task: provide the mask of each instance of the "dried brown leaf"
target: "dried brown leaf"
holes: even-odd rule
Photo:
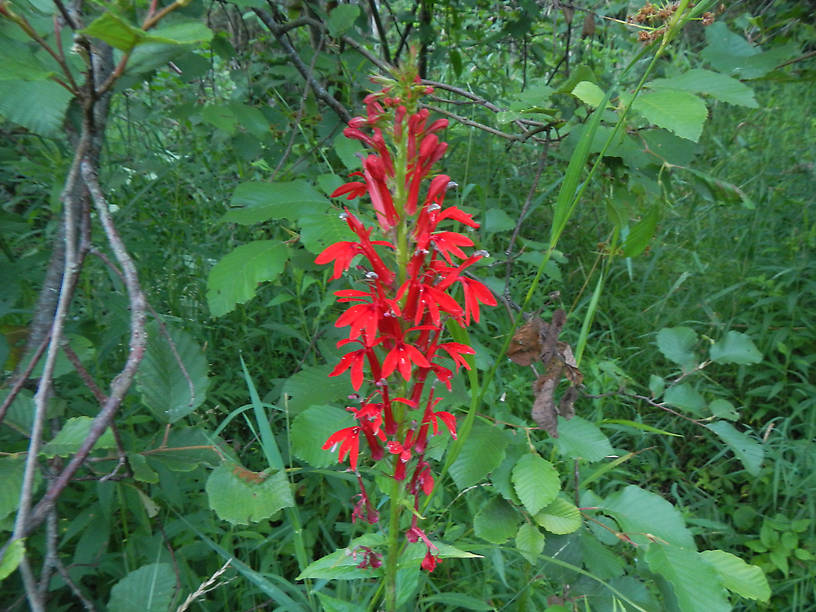
[[[548,326],[542,319],[536,317],[531,319],[526,323],[518,328],[511,341],[506,355],[514,362],[523,366],[529,366],[540,358],[542,350],[541,336]]]
[[[576,387],[570,386],[564,393],[560,399],[557,410],[559,415],[568,420],[572,418],[575,414],[574,404],[578,396],[578,391]]]
[[[544,429],[553,437],[558,437],[556,410],[554,396],[554,392],[561,377],[563,366],[558,360],[552,360],[549,365],[546,372],[535,381],[534,386],[535,398],[531,413],[531,417],[538,425]]]

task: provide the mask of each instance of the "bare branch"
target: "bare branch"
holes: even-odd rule
[[[43,339],[34,354],[31,358],[27,367],[17,379],[12,388],[0,407],[0,424],[4,419],[8,409],[18,395],[24,384],[39,361],[48,345],[50,337],[50,330]]]

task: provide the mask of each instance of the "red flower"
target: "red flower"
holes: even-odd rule
[[[412,363],[424,368],[430,368],[431,365],[421,352],[414,346],[405,343],[399,340],[385,358],[382,365],[382,377],[386,378],[397,369],[406,381],[410,380],[411,375]]]
[[[349,461],[351,469],[356,471],[359,449],[359,434],[362,427],[356,426],[340,429],[329,437],[322,447],[323,450],[330,450],[333,452],[335,447],[340,444],[338,456],[338,461],[342,462],[347,454],[349,454]]]

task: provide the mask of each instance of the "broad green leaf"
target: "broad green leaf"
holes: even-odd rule
[[[335,37],[341,36],[351,28],[359,15],[359,6],[351,4],[338,4],[330,12],[326,23],[331,35]]]
[[[697,357],[693,350],[697,340],[697,334],[693,329],[686,327],[674,327],[672,328],[662,328],[657,335],[657,344],[658,348],[663,355],[672,362],[682,366],[684,370],[690,370],[697,364]]]
[[[554,501],[539,512],[535,517],[535,521],[544,528],[552,533],[562,535],[572,533],[579,529],[582,524],[582,518],[579,509],[572,503],[568,501],[563,497],[559,495]]]
[[[61,129],[66,110],[72,97],[71,93],[53,81],[47,80],[28,81],[24,80],[6,80],[0,82],[0,114],[8,120],[21,126],[38,135],[47,137],[56,135]]]
[[[597,84],[587,81],[581,81],[572,89],[572,94],[580,100],[591,107],[596,108],[603,103],[605,96],[604,92]]]
[[[678,609],[684,612],[727,612],[731,610],[723,588],[717,575],[708,564],[704,563],[697,552],[671,545],[655,543],[650,545],[645,555],[650,570],[664,577],[671,585],[677,600]]]
[[[480,481],[500,464],[504,456],[506,447],[509,441],[507,434],[498,428],[480,423],[475,423],[467,442],[463,447],[459,455],[450,467],[449,471],[455,483],[460,490],[473,485]]]
[[[154,42],[170,44],[187,45],[208,42],[213,39],[213,32],[200,20],[190,20],[169,24],[163,24],[151,30],[150,31],[144,42]]]
[[[663,393],[665,389],[665,379],[661,377],[651,373],[649,383],[649,388],[651,395],[652,399],[658,399]]]
[[[122,51],[128,52],[147,37],[147,33],[140,28],[128,22],[114,13],[107,11],[84,28],[80,33],[99,39],[113,47]]]
[[[360,170],[361,164],[360,158],[356,155],[364,151],[364,147],[359,141],[347,138],[341,131],[335,138],[333,142],[334,145],[333,150],[347,169],[351,171]],[[351,178],[346,180],[352,180]]]
[[[25,457],[4,456],[0,458],[0,519],[7,517],[16,511],[19,506],[20,493],[22,485],[25,466]]]
[[[509,111],[519,111],[523,113],[539,113],[552,114],[556,112],[549,99],[555,90],[546,84],[546,78],[538,78],[530,81],[524,91],[515,94],[509,101]]]
[[[717,421],[706,426],[709,429],[717,434],[729,447],[744,466],[747,472],[753,476],[758,476],[764,456],[764,449],[760,443],[737,430],[729,423],[725,421]]]
[[[744,598],[768,602],[771,594],[770,588],[766,577],[761,568],[754,565],[750,565],[735,555],[721,550],[709,550],[699,553],[703,560],[714,567],[722,583],[727,589]]]
[[[630,484],[623,489],[608,496],[602,506],[603,511],[613,516],[622,530],[637,543],[644,544],[650,541],[644,534],[653,536],[674,546],[696,550],[692,535],[685,525],[682,514],[670,503],[658,495]]]
[[[732,74],[738,78],[751,79],[762,77],[773,70],[786,60],[794,57],[800,52],[797,44],[793,42],[777,46],[764,52],[759,48],[752,45],[743,37],[731,31],[723,22],[718,21],[705,29],[706,40],[708,44],[701,53],[702,57],[719,71]]]
[[[632,108],[639,113],[649,121],[660,127],[668,130],[683,138],[697,142],[702,131],[703,125],[707,117],[707,109],[703,100],[690,92],[674,89],[660,89],[655,91],[644,93],[637,97]]]
[[[207,299],[212,316],[221,316],[233,310],[237,304],[243,304],[254,297],[258,283],[274,280],[282,273],[289,256],[289,250],[285,244],[274,240],[260,240],[241,245],[221,259],[211,270],[207,282]]]
[[[752,210],[756,208],[756,205],[749,195],[736,185],[717,177],[711,175],[700,170],[689,167],[683,167],[682,169],[696,177],[706,188],[714,201],[721,204],[732,203],[740,203],[746,208]]]
[[[21,563],[25,554],[25,539],[19,538],[12,541],[10,545],[6,549],[0,559],[0,582],[10,575]]]
[[[55,74],[54,70],[49,69],[39,56],[33,52],[30,46],[6,39],[2,43],[0,50],[0,81],[9,80],[19,80],[30,81],[47,79]]]
[[[298,221],[300,228],[300,240],[303,245],[310,253],[317,255],[329,246],[341,241],[352,241],[356,238],[346,222],[340,218],[335,208],[324,211],[310,212],[300,217]]]
[[[173,423],[190,414],[205,401],[209,384],[207,359],[202,349],[189,333],[166,326],[167,331],[175,346],[175,352],[155,321],[147,326],[148,340],[147,349],[136,376],[136,383],[143,402],[160,422]],[[189,383],[178,362],[178,358],[182,362],[189,378]],[[189,386],[192,382],[192,394]]]
[[[95,348],[90,340],[84,337],[73,334],[67,334],[66,338],[69,342],[69,346],[76,354],[80,361],[84,364],[91,362],[95,354]],[[63,351],[61,351],[57,354],[52,377],[57,378],[75,371],[74,367]],[[32,371],[32,377],[41,377],[43,371],[46,359],[42,358]]]
[[[40,453],[50,459],[57,456],[66,457],[72,455],[77,451],[89,433],[94,420],[87,416],[69,418],[55,437],[41,448]],[[108,427],[92,448],[97,449],[108,449],[116,446],[112,431]]]
[[[635,257],[641,254],[646,248],[654,236],[660,215],[660,208],[654,205],[635,225],[631,227],[622,246],[623,253],[625,257]]]
[[[436,604],[442,608],[432,606],[423,608],[424,609],[468,610],[485,611],[491,611],[496,609],[496,607],[465,593],[449,592],[445,592],[424,597],[420,601],[421,604]]]
[[[664,399],[665,403],[697,416],[702,416],[706,406],[705,398],[688,383],[682,383],[668,388],[664,395]]]
[[[724,74],[702,69],[692,69],[680,75],[665,79],[655,79],[646,85],[653,89],[669,88],[710,95],[716,99],[732,104],[753,108],[758,108],[752,89],[738,80]]]
[[[268,475],[251,472],[236,464],[222,463],[207,478],[206,489],[210,506],[221,519],[233,524],[247,524],[268,518],[280,510],[295,505],[289,483],[284,472],[280,471]]]
[[[269,121],[259,109],[248,105],[236,102],[232,102],[229,106],[239,125],[245,129],[246,131],[257,139],[262,139],[270,134],[270,128]]]
[[[237,120],[233,111],[228,104],[207,104],[200,112],[202,119],[209,124],[226,133],[231,135],[235,133]],[[244,182],[239,188],[243,185],[248,185]]]
[[[535,564],[544,547],[546,538],[535,525],[525,522],[520,526],[515,539],[516,547],[525,559],[531,564]]]
[[[528,453],[518,460],[512,471],[512,480],[515,491],[529,513],[535,514],[554,500],[561,488],[559,474],[552,464],[538,455]]]
[[[731,421],[735,421],[739,418],[739,414],[733,405],[729,401],[722,399],[717,399],[709,402],[709,410],[713,416]]]
[[[249,225],[263,222],[273,219],[288,218],[297,221],[303,214],[326,210],[329,201],[314,187],[303,179],[289,182],[248,182],[239,184],[234,191],[230,204],[232,208],[222,217],[222,221]]]
[[[317,468],[323,468],[338,462],[337,454],[321,448],[331,434],[343,428],[353,426],[355,421],[349,412],[333,406],[311,406],[296,416],[291,427],[291,436],[292,452],[300,459]],[[363,443],[362,448],[366,448]]]
[[[710,353],[711,359],[718,363],[732,363],[742,365],[746,365],[758,363],[762,360],[762,355],[749,336],[743,333],[734,331],[728,331],[726,336],[711,346]]]
[[[625,571],[626,563],[624,557],[603,544],[590,530],[584,530],[580,535],[580,543],[584,561],[588,570],[598,578],[606,580],[623,575]]]
[[[613,450],[609,440],[596,425],[578,416],[574,417],[568,420],[558,417],[558,432],[559,436],[555,441],[556,448],[563,457],[571,459],[582,459],[592,463],[612,454]]]
[[[520,519],[518,514],[509,503],[499,497],[494,497],[478,511],[474,518],[473,524],[474,532],[477,536],[494,544],[500,544],[512,537],[516,532],[516,527]]]
[[[148,483],[155,484],[159,482],[159,476],[148,464],[146,457],[137,453],[128,453],[128,462],[133,472],[133,476],[135,480]]]
[[[345,398],[353,391],[349,377],[345,375],[330,377],[329,373],[333,370],[333,365],[306,367],[287,379],[283,386],[283,397],[282,402],[290,414],[296,415],[309,407],[330,404]]]
[[[142,567],[129,573],[112,587],[107,609],[119,612],[167,612],[174,595],[176,584],[176,575],[171,564],[167,563],[153,563]]]
[[[487,232],[493,233],[507,231],[514,229],[516,225],[517,221],[510,217],[510,215],[501,208],[494,207],[487,210],[482,221],[482,228]]]
[[[26,389],[21,389],[14,400],[9,407],[2,424],[0,426],[4,425],[30,434],[36,409],[32,392]],[[0,404],[6,399],[9,393],[9,389],[2,389],[0,392]]]
[[[379,534],[366,534],[351,541],[348,547],[337,550],[309,564],[298,576],[297,580],[315,579],[320,580],[345,580],[377,578],[383,574],[383,568],[357,568],[361,561],[362,546],[376,550],[385,547],[385,538]]]

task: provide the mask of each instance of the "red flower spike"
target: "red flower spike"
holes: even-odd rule
[[[342,241],[329,246],[320,253],[315,260],[315,263],[321,265],[334,261],[333,273],[330,280],[334,280],[338,278],[348,269],[353,258],[360,253],[360,247],[356,242]]]
[[[430,368],[431,365],[420,351],[415,347],[399,340],[385,358],[382,365],[382,377],[386,378],[397,369],[406,381],[410,380],[411,374],[412,364],[425,368]]]
[[[366,183],[357,181],[353,181],[344,184],[333,191],[330,197],[339,197],[345,195],[347,200],[351,200],[364,195],[368,192]]]
[[[497,302],[492,292],[483,284],[477,280],[464,277],[459,277],[458,281],[462,284],[465,301],[465,326],[469,325],[471,316],[475,322],[478,322],[480,313],[479,304],[480,303],[490,306],[495,306]]]
[[[358,391],[363,381],[363,367],[367,352],[364,348],[359,350],[350,352],[342,356],[339,363],[335,367],[329,375],[331,377],[338,376],[350,368],[351,370],[351,380],[354,391]],[[349,342],[348,339],[342,342]]]
[[[474,228],[479,228],[480,224],[472,219],[471,215],[461,210],[454,206],[445,209],[439,213],[437,219],[440,221],[446,219],[452,219]]]
[[[352,470],[356,470],[359,451],[359,434],[361,429],[358,425],[339,430],[329,437],[322,447],[323,450],[329,450],[333,451],[338,444],[340,445],[338,456],[338,461],[342,462],[347,454],[349,454],[349,463]]]
[[[469,238],[461,234],[454,232],[438,232],[430,236],[431,242],[449,263],[453,264],[450,253],[464,260],[467,256],[459,247],[464,246],[466,247],[473,246],[473,241]]]
[[[456,369],[457,373],[460,365],[466,369],[471,370],[470,366],[464,358],[463,355],[475,355],[475,350],[471,347],[464,344],[453,342],[440,344],[438,348],[442,349],[447,352],[456,364]]]

